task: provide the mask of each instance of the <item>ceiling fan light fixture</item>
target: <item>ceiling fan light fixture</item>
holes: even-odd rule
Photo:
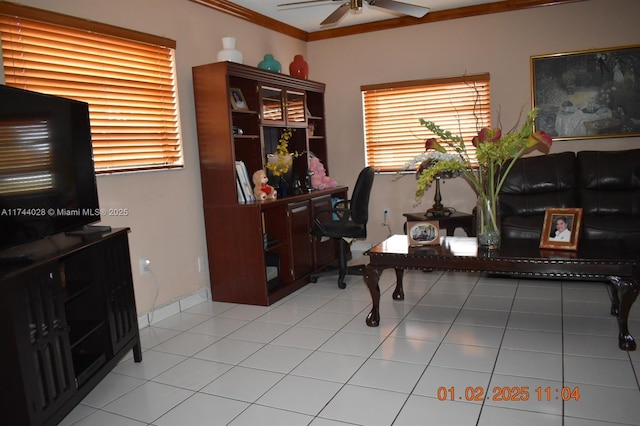
[[[374,7],[417,18],[421,18],[429,12],[430,8],[401,2],[396,0],[305,0],[300,0],[292,2],[280,4],[277,6],[291,6],[295,5],[319,3],[329,1],[331,2],[340,1],[341,5],[335,10],[325,19],[319,24],[322,26],[335,24],[350,11],[353,14],[358,14],[362,12],[363,8],[363,2],[366,1],[368,5]],[[213,1],[211,0],[193,0],[196,1]]]

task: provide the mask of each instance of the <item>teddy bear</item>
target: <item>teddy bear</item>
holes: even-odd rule
[[[258,200],[275,199],[277,198],[277,192],[272,186],[268,185],[268,178],[266,172],[262,169],[255,171],[252,178],[254,185],[254,194]]]
[[[337,186],[336,180],[326,175],[326,170],[321,162],[318,157],[310,155],[309,160],[309,169],[313,174],[310,179],[312,188],[318,190],[320,190],[328,188],[332,188]]]

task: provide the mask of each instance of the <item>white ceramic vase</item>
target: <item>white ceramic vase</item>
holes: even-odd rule
[[[235,48],[236,42],[236,37],[223,37],[222,39],[223,49],[218,52],[217,57],[217,61],[228,61],[243,64],[243,56],[241,52]]]

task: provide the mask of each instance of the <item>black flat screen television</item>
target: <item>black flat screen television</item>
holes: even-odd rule
[[[0,84],[0,251],[63,232],[81,228],[86,225],[100,220],[100,215],[92,149],[88,103],[11,87]]]

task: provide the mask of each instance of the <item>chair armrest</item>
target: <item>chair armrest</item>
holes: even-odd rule
[[[333,207],[336,208],[350,208],[351,200],[343,199],[341,199],[341,200],[335,203]]]

